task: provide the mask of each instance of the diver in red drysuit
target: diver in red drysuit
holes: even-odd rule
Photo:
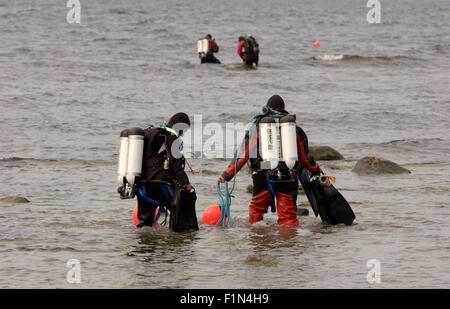
[[[299,225],[296,202],[298,189],[298,176],[297,174],[289,181],[275,183],[272,189],[269,188],[270,184],[265,170],[260,170],[260,159],[256,158],[252,158],[251,153],[255,153],[259,143],[259,137],[257,133],[251,136],[247,132],[244,150],[237,158],[230,163],[219,179],[219,182],[230,181],[249,159],[252,173],[253,185],[253,195],[249,207],[249,223],[254,223],[263,220],[263,216],[267,211],[270,204],[276,199],[276,207],[279,226],[289,226],[294,227]],[[314,175],[320,174],[321,170],[319,166],[309,154],[307,137],[304,131],[297,125],[297,145],[299,161],[297,164],[297,170],[300,166],[307,169]],[[270,109],[279,113],[288,114],[283,99],[278,95],[274,95],[268,101],[266,106]]]

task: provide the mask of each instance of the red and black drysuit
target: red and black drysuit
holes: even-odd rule
[[[169,133],[165,129],[151,127],[144,130],[144,145],[141,184],[144,187],[150,198],[158,202],[170,210],[173,205],[174,185],[185,186],[189,184],[189,178],[184,170],[185,164],[185,159],[180,153],[174,154],[173,150],[179,147],[175,144],[180,142],[177,136]],[[137,195],[138,205],[138,216],[139,222],[138,227],[145,226],[151,226],[153,222],[155,211],[157,207],[139,195]],[[164,168],[166,159],[169,165]]]
[[[239,55],[245,64],[251,66],[252,66],[254,62],[257,66],[258,65],[259,59],[259,53],[252,53],[248,51],[245,51],[245,45],[249,46],[250,42],[247,42],[248,38],[246,39],[241,40],[238,42],[237,51],[238,55]]]
[[[249,158],[249,154],[254,154],[259,142],[259,133],[251,134],[247,132],[245,139],[245,146],[240,155],[230,163],[221,176],[227,181],[230,181],[241,168],[250,160],[250,169],[252,170],[253,188],[253,195],[249,207],[249,223],[254,223],[263,220],[263,216],[267,211],[272,199],[276,198],[276,205],[279,226],[298,226],[299,222],[297,218],[297,209],[296,202],[298,190],[298,176],[296,173],[294,178],[286,182],[277,182],[273,191],[273,197],[269,186],[266,171],[259,169],[260,159],[256,158]],[[314,174],[318,174],[320,170],[319,166],[309,154],[307,137],[305,133],[301,128],[297,126],[297,144],[299,160],[296,167],[298,169],[298,164],[307,169]]]

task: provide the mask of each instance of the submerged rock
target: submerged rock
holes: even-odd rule
[[[17,197],[6,197],[0,198],[0,202],[9,203],[27,203],[31,202],[27,199],[23,197],[15,196]]]
[[[300,216],[308,216],[309,214],[309,210],[306,208],[302,208],[298,207],[297,210],[297,215]]]
[[[213,170],[210,170],[205,169],[201,170],[201,173],[204,175],[218,175],[218,172]]]
[[[298,195],[304,195],[305,193],[303,187],[300,185],[299,184],[298,191]]]
[[[376,174],[401,174],[412,173],[408,170],[391,161],[382,158],[372,157],[364,157],[358,161],[352,171],[357,174],[363,175]]]
[[[338,151],[328,146],[310,146],[309,149],[310,154],[314,157],[315,160],[343,160],[344,158]]]

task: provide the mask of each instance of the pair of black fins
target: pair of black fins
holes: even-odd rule
[[[308,171],[303,168],[300,172],[300,181],[307,197],[316,216],[320,215],[322,222],[332,225],[340,224],[351,225],[355,219],[355,215],[350,205],[332,184],[322,184],[316,179],[312,180]],[[171,211],[170,222],[170,227],[173,231],[181,233],[199,230],[195,206],[197,198],[195,191],[187,191],[181,188],[175,189],[174,203]]]
[[[304,168],[302,168],[299,178],[307,197],[316,216],[316,218],[319,214],[322,221],[330,225],[342,224],[351,225],[355,219],[355,215],[350,205],[332,184],[321,184],[318,179],[311,180],[309,172]]]
[[[196,231],[200,229],[199,228],[195,209],[195,205],[197,198],[195,191],[187,191],[181,188],[177,188],[175,191],[173,207],[172,206],[169,225],[171,230],[179,233]]]

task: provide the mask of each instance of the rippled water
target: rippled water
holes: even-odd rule
[[[78,26],[66,23],[67,10],[64,1],[0,1],[0,197],[23,196],[32,202],[24,204],[0,203],[0,287],[127,288],[323,288],[395,288],[448,287],[450,282],[450,233],[449,228],[450,180],[450,51],[450,6],[448,1],[382,1],[382,19],[380,25],[368,25],[365,1],[155,1],[82,1],[82,21]],[[247,122],[274,92],[284,96],[289,111],[296,113],[312,144],[333,146],[345,156],[344,161],[320,162],[324,170],[337,176],[337,187],[353,206],[358,221],[352,227],[326,227],[315,216],[301,217],[302,225],[299,229],[278,229],[274,214],[268,213],[265,222],[251,226],[247,225],[247,206],[251,196],[245,190],[251,179],[243,170],[239,176],[232,206],[234,227],[226,230],[202,225],[199,232],[188,235],[169,234],[166,227],[137,230],[131,223],[131,211],[136,202],[118,200],[115,180],[119,132],[124,128],[159,123],[178,110],[202,115],[204,123]],[[197,210],[199,217],[206,206],[216,202],[215,179],[228,162],[216,159],[190,159],[198,173],[190,176],[199,196]],[[382,157],[396,162],[412,171],[409,175],[358,176],[350,172],[356,161],[366,155]],[[260,66],[257,70],[242,70],[235,48],[238,35],[253,33],[261,45]],[[225,65],[198,65],[194,41],[208,32],[214,35],[221,48],[218,56]],[[70,258],[81,260],[82,284],[72,286],[66,282],[66,263]],[[378,259],[381,264],[381,284],[370,285],[366,280],[368,259]],[[298,205],[307,203],[305,196],[299,196]],[[323,46],[317,49],[311,43],[320,40]]]

